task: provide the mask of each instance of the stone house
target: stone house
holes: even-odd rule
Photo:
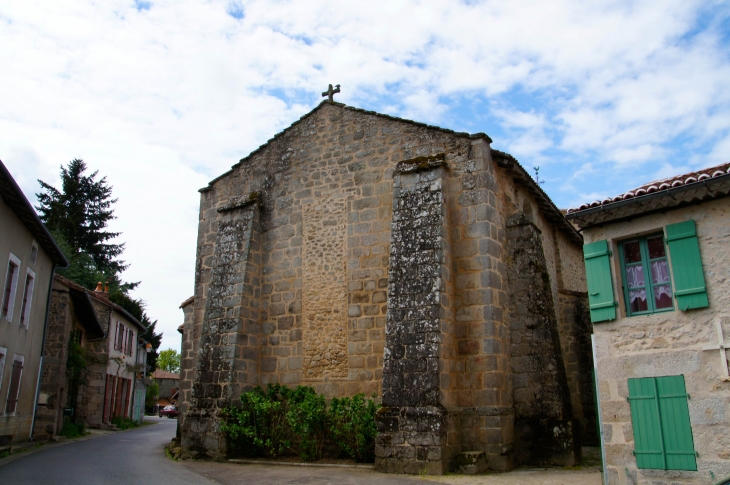
[[[148,346],[139,336],[147,330],[139,321],[120,306],[109,300],[108,288],[105,292],[100,282],[94,292],[56,274],[51,298],[48,325],[48,337],[44,350],[44,357],[49,363],[42,374],[39,399],[38,414],[46,427],[36,430],[39,436],[51,435],[58,432],[63,423],[62,414],[64,408],[73,408],[74,420],[92,428],[106,427],[114,417],[121,416],[141,422],[144,415],[145,386],[144,379]],[[87,365],[83,375],[83,381],[77,389],[71,389],[67,373],[68,348],[71,337],[85,349]],[[69,392],[77,397],[69,399]]]
[[[83,348],[87,348],[89,343],[105,339],[105,330],[97,316],[88,290],[59,275],[55,274],[43,353],[44,363],[40,381],[34,438],[51,438],[57,435],[64,423],[64,409],[72,409],[71,413],[75,413],[77,407],[70,396],[78,396],[79,388],[72,389],[67,370],[70,343],[72,340]],[[69,419],[75,418],[70,414]]]
[[[327,397],[377,393],[383,400],[377,417],[376,469],[389,472],[444,473],[461,451],[484,451],[490,469],[507,470],[521,464],[573,464],[580,456],[580,445],[597,442],[586,285],[581,251],[582,237],[513,157],[492,148],[488,135],[461,133],[326,101],[201,189],[194,297],[184,303],[180,410],[183,457],[224,458],[228,446],[218,427],[218,413],[253,386],[277,382],[292,386],[308,384]]]
[[[41,356],[49,295],[55,269],[68,266],[67,261],[50,234],[4,164],[0,161],[0,265],[0,283],[2,287],[0,314],[0,436],[11,436],[14,442],[28,440],[32,433],[37,388],[42,361]]]
[[[607,482],[611,484],[648,485],[710,484],[730,472],[730,381],[726,349],[730,347],[730,197],[730,164],[726,164],[650,183],[629,192],[568,211],[567,219],[582,229],[585,239],[584,254],[593,326]]]
[[[179,389],[179,384],[180,376],[177,374],[159,369],[156,369],[151,376],[158,385],[159,388],[157,405],[164,406],[173,403],[172,399]]]

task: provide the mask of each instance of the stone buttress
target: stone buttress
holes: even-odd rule
[[[260,208],[256,193],[241,202],[235,202],[218,209],[220,215],[211,263],[212,273],[208,290],[198,352],[196,356],[190,408],[186,414],[182,430],[182,449],[187,457],[221,460],[227,456],[227,442],[220,428],[220,413],[226,407],[236,402],[242,392],[258,384],[258,362],[259,308],[261,268],[261,233],[259,219]]]
[[[394,179],[393,214],[388,291],[389,295],[383,377],[383,405],[376,417],[379,434],[376,447],[376,469],[384,472],[441,474],[447,471],[447,464],[454,452],[454,446],[449,446],[449,413],[443,402],[440,373],[445,369],[444,361],[453,355],[452,334],[447,286],[449,275],[447,219],[444,201],[444,165],[442,160],[427,160],[418,162],[400,162]]]

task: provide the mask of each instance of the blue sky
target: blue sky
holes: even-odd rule
[[[108,178],[119,200],[114,230],[121,231],[130,267],[125,279],[143,281],[136,294],[148,302],[149,312],[166,332],[163,346],[178,346],[179,304],[192,294],[199,188],[315,106],[329,83],[342,85],[339,102],[458,130],[490,134],[496,148],[512,153],[529,170],[538,165],[544,189],[561,208],[620,193],[654,179],[726,162],[730,151],[730,2],[709,0],[600,0],[500,1],[394,0],[384,3],[287,0],[124,0],[63,2],[6,0],[0,4],[0,156],[30,197],[38,190],[36,179],[58,183],[58,166],[78,156]]]

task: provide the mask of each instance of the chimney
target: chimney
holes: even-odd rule
[[[109,292],[109,281],[107,281],[104,285],[104,292],[108,294]]]
[[[103,282],[98,282],[95,290],[93,291],[99,293],[103,292],[102,283]]]

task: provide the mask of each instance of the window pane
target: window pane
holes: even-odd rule
[[[668,285],[663,285],[661,286],[654,287],[654,291],[655,305],[657,309],[672,308],[672,296],[671,291]]]
[[[643,268],[643,264],[638,265],[632,266],[626,268],[626,271],[628,287],[630,288],[645,287],[645,282]]]
[[[665,256],[665,248],[663,238],[663,236],[655,236],[647,239],[648,250],[650,259],[660,258]]]
[[[669,283],[669,274],[668,263],[665,259],[660,261],[655,261],[650,263],[651,270],[652,276],[652,281],[654,285],[660,284]]]
[[[641,262],[641,255],[639,241],[632,241],[623,245],[624,250],[625,262],[628,263]]]
[[[633,290],[629,291],[630,306],[631,312],[640,312],[648,310],[646,292],[643,288],[639,290]]]

